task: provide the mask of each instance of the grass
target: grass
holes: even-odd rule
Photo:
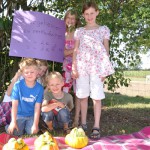
[[[149,116],[150,110],[150,98],[146,98],[138,96],[136,97],[131,97],[119,94],[112,94],[108,93],[106,94],[106,98],[107,99],[103,100],[103,107],[101,121],[102,136],[121,134],[127,134],[138,131],[145,127],[150,125],[150,120]]]
[[[145,127],[150,125],[150,116],[149,118],[150,110],[150,98],[140,97],[141,96],[133,97],[127,96],[119,94],[107,93],[106,94],[106,98],[102,101],[103,107],[102,106],[101,124],[100,122],[101,128],[101,135],[103,136],[107,136],[121,134],[127,134],[138,131]],[[92,105],[92,101],[90,99],[89,101],[88,118],[88,122],[87,122],[89,130],[88,129],[88,134],[90,133],[93,126],[93,118],[94,118]],[[53,133],[53,136],[65,136],[62,131],[57,131]],[[0,132],[4,132],[4,128],[0,128]],[[28,135],[24,136],[22,137],[28,137]]]

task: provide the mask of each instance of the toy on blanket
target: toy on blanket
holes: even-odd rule
[[[87,146],[88,142],[88,138],[85,134],[84,130],[82,128],[78,128],[74,127],[76,128],[72,129],[70,133],[66,135],[65,139],[65,143],[71,147],[74,148],[82,148],[86,146]]]
[[[58,145],[56,141],[49,132],[45,132],[45,133],[40,135],[35,141],[34,143],[35,149],[36,150],[59,150]]]
[[[10,138],[12,139],[9,139],[8,143],[5,144],[3,148],[3,150],[29,150],[28,144],[27,146],[26,144],[22,138],[20,138],[16,140],[15,138]]]

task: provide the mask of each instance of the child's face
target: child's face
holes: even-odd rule
[[[57,94],[61,92],[62,90],[62,86],[63,88],[64,83],[61,79],[57,78],[53,78],[51,79],[50,79],[48,83],[48,87],[52,93]]]
[[[46,66],[42,66],[39,68],[38,77],[41,77],[45,75],[47,70],[47,67]]]
[[[28,66],[30,67],[26,67],[24,68],[22,73],[24,78],[26,79],[24,80],[31,81],[35,81],[37,77],[38,73],[38,70],[36,66]]]
[[[99,13],[98,9],[96,12],[95,8],[91,7],[90,8],[84,11],[83,16],[84,17],[87,24],[94,24],[96,22],[96,18]]]
[[[68,27],[71,26],[75,26],[76,22],[76,16],[74,15],[72,15],[69,13],[66,18],[65,22]]]

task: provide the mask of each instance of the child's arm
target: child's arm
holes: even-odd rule
[[[68,56],[72,56],[73,54],[73,49],[68,49],[70,50],[65,49],[64,51],[64,55],[65,57]]]
[[[41,111],[44,112],[48,112],[58,107],[59,107],[59,105],[57,101],[58,100],[53,100],[53,103],[50,103],[50,101],[44,100],[43,99]],[[52,100],[51,99],[51,101],[52,101]]]
[[[104,39],[103,43],[109,57],[109,40],[108,39]]]
[[[74,107],[73,100],[73,99],[72,95],[68,93],[68,94],[67,107],[70,112]]]
[[[35,105],[34,118],[33,127],[32,125],[31,132],[32,134],[36,134],[39,130],[38,127],[40,115],[41,105],[40,103],[36,103]]]
[[[14,84],[16,83],[21,75],[21,73],[19,69],[18,71],[13,78],[9,86],[8,85],[7,94],[9,97],[11,95]]]
[[[76,58],[79,46],[79,42],[80,44],[79,40],[76,40],[75,42],[75,46],[73,54],[73,58],[72,69],[72,76],[74,79],[78,78],[79,75],[78,74],[77,69]]]
[[[12,108],[11,115],[11,119],[12,119],[10,124],[8,128],[8,132],[9,134],[13,134],[14,130],[16,129],[18,132],[17,120],[16,122],[18,108],[18,100],[13,100],[12,103]]]

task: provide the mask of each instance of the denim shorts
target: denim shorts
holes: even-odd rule
[[[42,112],[41,115],[42,115],[42,119],[46,122],[54,121],[53,122],[53,127],[57,129],[58,128],[63,128],[64,124],[65,123],[66,123],[70,124],[71,120],[71,116],[69,111],[66,107],[61,109],[60,109],[57,115],[54,114],[53,111],[46,112]]]
[[[17,117],[17,123],[19,131],[18,132],[15,128],[13,135],[20,136],[24,134],[31,134],[31,129],[33,125],[34,120],[34,116],[30,117]],[[8,125],[4,127],[6,128],[5,129],[8,134],[8,129],[9,125]]]

